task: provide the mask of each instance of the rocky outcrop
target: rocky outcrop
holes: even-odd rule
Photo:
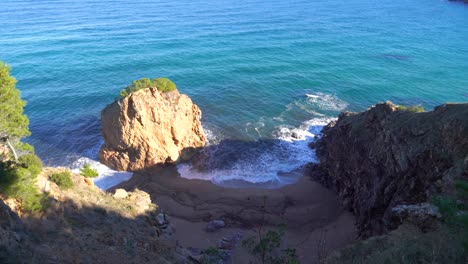
[[[418,113],[399,109],[393,104],[388,102],[377,105],[362,113],[342,113],[337,120],[326,126],[322,131],[323,135],[316,145],[316,152],[321,163],[313,166],[312,176],[337,191],[343,203],[355,213],[359,233],[363,238],[384,233],[397,227],[400,222],[392,209],[400,205],[416,204],[427,201],[434,194],[445,192],[453,179],[459,177],[468,177],[468,104],[447,104],[437,107],[434,111]]]
[[[181,94],[177,91],[167,92],[158,91],[157,88],[148,88],[137,91],[122,99],[114,102],[106,107],[102,112],[101,118],[102,122],[102,132],[104,139],[104,143],[99,153],[99,160],[104,164],[114,169],[124,171],[134,171],[162,163],[173,163],[187,158],[193,149],[205,146],[206,138],[201,123],[201,111],[191,100],[188,96]]]

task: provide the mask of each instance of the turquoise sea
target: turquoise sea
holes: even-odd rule
[[[32,136],[26,140],[33,144],[41,158],[49,165],[69,165],[82,156],[94,159],[102,141],[100,134],[100,111],[115,98],[119,91],[133,80],[144,77],[168,77],[176,83],[180,91],[189,95],[203,111],[203,124],[209,135],[211,145],[205,172],[194,172],[188,164],[179,166],[182,176],[209,179],[218,183],[239,179],[252,182],[285,181],[279,175],[313,161],[313,152],[306,147],[323,125],[343,110],[360,111],[378,102],[389,100],[402,104],[421,104],[427,109],[448,101],[468,101],[468,5],[440,0],[306,0],[223,0],[176,0],[170,1],[110,0],[1,0],[0,5],[0,60],[8,63],[28,104],[25,110],[30,119]]]

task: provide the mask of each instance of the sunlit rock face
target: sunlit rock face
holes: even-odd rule
[[[147,88],[135,92],[124,98],[114,102],[106,107],[101,113],[102,131],[104,143],[99,152],[99,161],[113,169],[124,171],[134,171],[165,163],[174,163],[188,158],[193,150],[205,146],[206,138],[201,123],[201,110],[192,101],[189,97],[176,91],[168,92],[162,92],[154,88]]]

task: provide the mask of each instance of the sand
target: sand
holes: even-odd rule
[[[138,188],[150,194],[152,201],[158,205],[159,209],[169,214],[171,218],[171,222],[175,227],[175,233],[172,239],[176,240],[181,246],[198,248],[202,249],[217,245],[222,238],[231,236],[235,234],[241,234],[243,239],[255,234],[260,226],[266,229],[274,229],[280,224],[287,224],[284,240],[284,246],[295,248],[302,263],[312,263],[336,249],[343,247],[356,239],[356,231],[354,225],[354,216],[341,207],[337,195],[307,177],[298,175],[299,179],[296,183],[277,189],[247,188],[229,188],[218,186],[208,181],[181,178],[174,166],[164,166],[137,172],[131,179],[112,188],[123,188],[127,190]],[[240,244],[232,250],[232,263],[248,263],[249,256],[244,248]],[[226,223],[226,227],[211,233],[204,230],[208,222],[215,219],[223,219]],[[304,173],[300,170],[292,173]]]

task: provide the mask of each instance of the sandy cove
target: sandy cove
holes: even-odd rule
[[[356,232],[354,225],[354,217],[340,206],[337,195],[305,176],[300,177],[299,182],[276,189],[246,188],[227,188],[215,185],[209,181],[181,178],[175,166],[157,167],[137,172],[131,179],[110,189],[122,188],[127,190],[140,189],[150,194],[152,201],[158,205],[161,211],[168,213],[176,231],[173,237],[179,244],[185,247],[203,248],[216,247],[222,238],[228,236],[239,233],[244,238],[253,235],[257,227],[263,224],[267,228],[272,228],[280,224],[287,224],[284,247],[296,248],[301,263],[313,263],[331,251],[344,246],[355,240]],[[233,250],[232,263],[248,263],[249,256],[240,244]],[[211,233],[204,230],[208,222],[217,219],[225,220],[226,227]],[[302,170],[294,173],[303,173]]]

